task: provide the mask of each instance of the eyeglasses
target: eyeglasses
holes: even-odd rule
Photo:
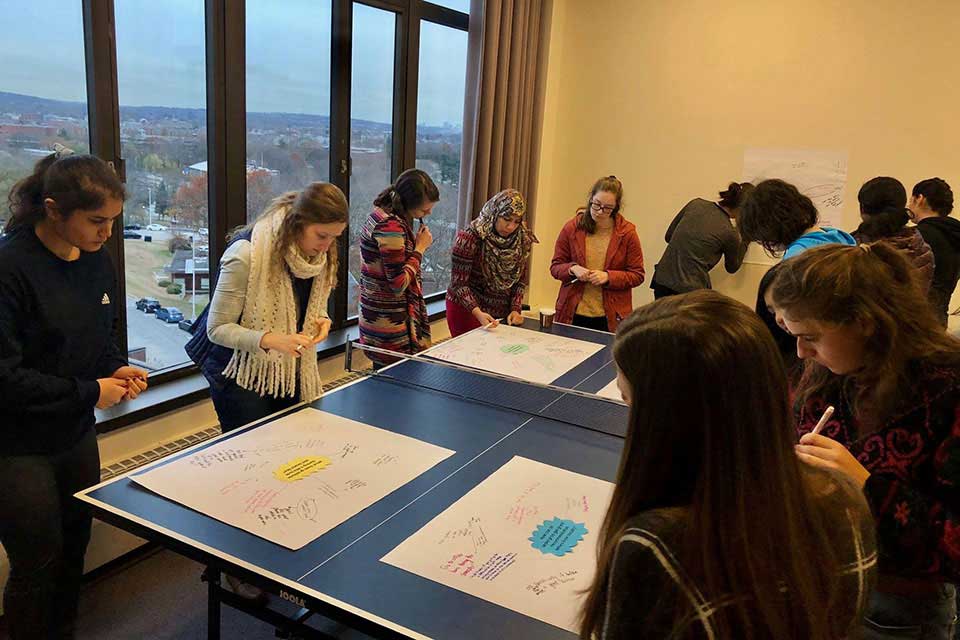
[[[591,210],[599,212],[608,213],[612,213],[616,207],[615,205],[608,205],[606,206],[596,201],[591,201],[590,206]]]

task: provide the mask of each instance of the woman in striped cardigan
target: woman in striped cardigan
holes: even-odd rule
[[[419,169],[411,169],[402,173],[394,183],[382,191],[374,202],[374,209],[361,230],[360,239],[361,261],[359,333],[361,344],[412,355],[430,345],[430,327],[422,290],[422,254],[432,245],[432,235],[422,219],[431,213],[433,207],[439,200],[439,191],[429,175]],[[369,352],[370,359],[380,365],[389,363],[391,359]],[[417,234],[413,230],[413,219],[422,220]]]

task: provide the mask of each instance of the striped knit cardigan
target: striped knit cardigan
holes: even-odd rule
[[[400,217],[376,207],[361,230],[359,242],[362,262],[360,283],[359,328],[361,343],[406,354],[413,354],[430,346],[430,326],[422,291],[421,254],[415,250],[413,229]],[[370,358],[378,364],[387,364],[389,360],[371,353]]]

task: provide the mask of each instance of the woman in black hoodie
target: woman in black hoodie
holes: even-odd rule
[[[948,183],[937,177],[920,181],[913,187],[910,203],[911,216],[917,224],[917,228],[934,253],[935,267],[930,296],[941,324],[946,327],[949,302],[960,277],[960,221],[949,216],[953,209],[953,193]]]

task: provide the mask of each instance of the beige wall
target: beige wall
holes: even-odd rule
[[[860,184],[874,175],[894,175],[910,189],[917,180],[939,174],[960,192],[960,63],[955,41],[960,30],[960,2],[937,0],[797,0],[793,1],[637,0],[555,0],[554,5],[535,231],[543,243],[534,250],[530,300],[532,306],[552,305],[559,285],[547,273],[554,242],[561,225],[586,198],[586,190],[598,176],[614,173],[625,182],[626,216],[638,226],[648,278],[634,293],[635,304],[653,300],[648,281],[664,248],[663,233],[678,209],[694,196],[715,199],[717,190],[740,177],[745,147],[836,149],[849,151],[849,175],[843,224],[848,231],[857,225],[856,194]],[[748,264],[735,276],[714,272],[714,287],[752,305],[763,267]]]

